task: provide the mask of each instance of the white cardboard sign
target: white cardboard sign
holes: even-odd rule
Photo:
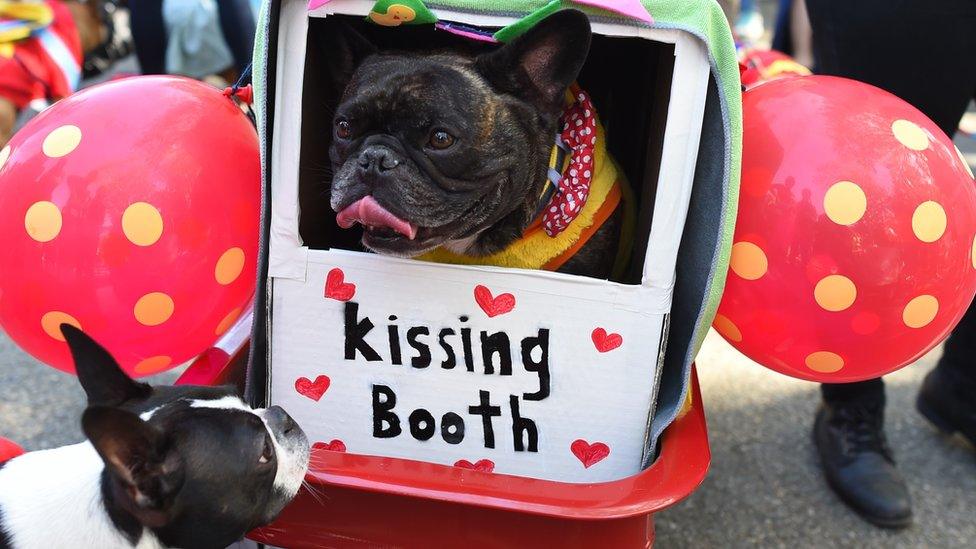
[[[315,442],[354,453],[399,457],[496,472],[571,482],[608,481],[639,472],[655,384],[663,316],[626,306],[629,300],[647,299],[647,288],[538,272],[502,273],[489,269],[443,266],[340,251],[316,252],[321,261],[310,261],[306,281],[274,280],[271,401],[286,408]]]
[[[651,228],[641,285],[632,286],[555,273],[433,264],[337,250],[315,250],[304,247],[298,229],[298,179],[308,18],[341,13],[362,16],[372,8],[373,0],[335,0],[309,13],[306,0],[282,0],[277,51],[271,159],[271,223],[269,272],[271,292],[269,395],[272,402],[285,407],[314,441],[336,451],[405,458],[543,479],[582,483],[615,480],[639,473],[658,379],[666,315],[669,311],[677,251],[688,207],[709,75],[706,48],[691,35],[675,30],[594,21],[596,33],[674,43],[675,64]],[[442,19],[495,28],[513,22],[511,17],[437,9]]]

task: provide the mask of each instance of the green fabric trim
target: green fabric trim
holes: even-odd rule
[[[267,102],[267,65],[268,41],[270,18],[270,10],[271,4],[270,0],[264,0],[262,4],[258,16],[252,59],[252,87],[254,94],[254,108],[257,128],[261,144],[260,151],[262,166],[262,180],[264,185],[264,167],[266,163],[265,153],[267,112],[266,106]]]
[[[524,33],[534,26],[543,19],[559,10],[564,6],[562,0],[553,0],[542,7],[519,20],[497,31],[493,36],[497,40],[504,43],[509,41]]]

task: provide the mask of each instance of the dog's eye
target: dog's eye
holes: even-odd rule
[[[336,120],[335,129],[337,137],[342,139],[346,139],[350,137],[352,132],[350,124],[347,120],[341,119],[337,121]]]
[[[431,133],[429,140],[429,144],[433,149],[442,150],[447,148],[454,144],[455,138],[444,130],[436,130]]]
[[[273,459],[275,454],[273,445],[269,437],[265,437],[264,446],[259,461],[260,464],[267,464]]]

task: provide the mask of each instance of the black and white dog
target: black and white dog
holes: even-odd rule
[[[272,521],[297,492],[308,467],[309,447],[306,436],[282,408],[253,409],[243,403],[230,387],[154,387],[131,380],[106,350],[76,328],[64,324],[60,327],[71,349],[80,382],[89,400],[81,420],[88,441],[72,446],[28,453],[0,465],[0,549],[121,548],[222,548],[242,538],[248,530]]]

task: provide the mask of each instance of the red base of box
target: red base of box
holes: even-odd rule
[[[317,449],[313,453],[306,485],[275,522],[248,535],[253,540],[288,549],[387,547],[435,549],[442,548],[577,547],[591,549],[595,547],[631,548],[650,547],[654,539],[653,514],[683,499],[697,488],[707,472],[710,459],[706,424],[697,377],[693,370],[692,381],[693,406],[667,429],[661,440],[661,453],[653,465],[637,475],[617,481],[591,484],[574,484],[487,473],[417,461],[350,454]],[[222,346],[229,359],[222,368],[214,363],[215,353],[204,356],[181,377],[181,383],[212,384],[234,381],[242,372],[247,341],[236,341]]]
[[[653,519],[650,514],[610,520],[588,521],[556,518],[525,513],[464,505],[435,500],[372,493],[354,489],[323,487],[318,501],[304,491],[274,524],[254,532],[249,537],[253,540],[288,549],[311,548],[372,548],[383,547],[436,549],[479,548],[610,548],[651,547],[654,537]]]

